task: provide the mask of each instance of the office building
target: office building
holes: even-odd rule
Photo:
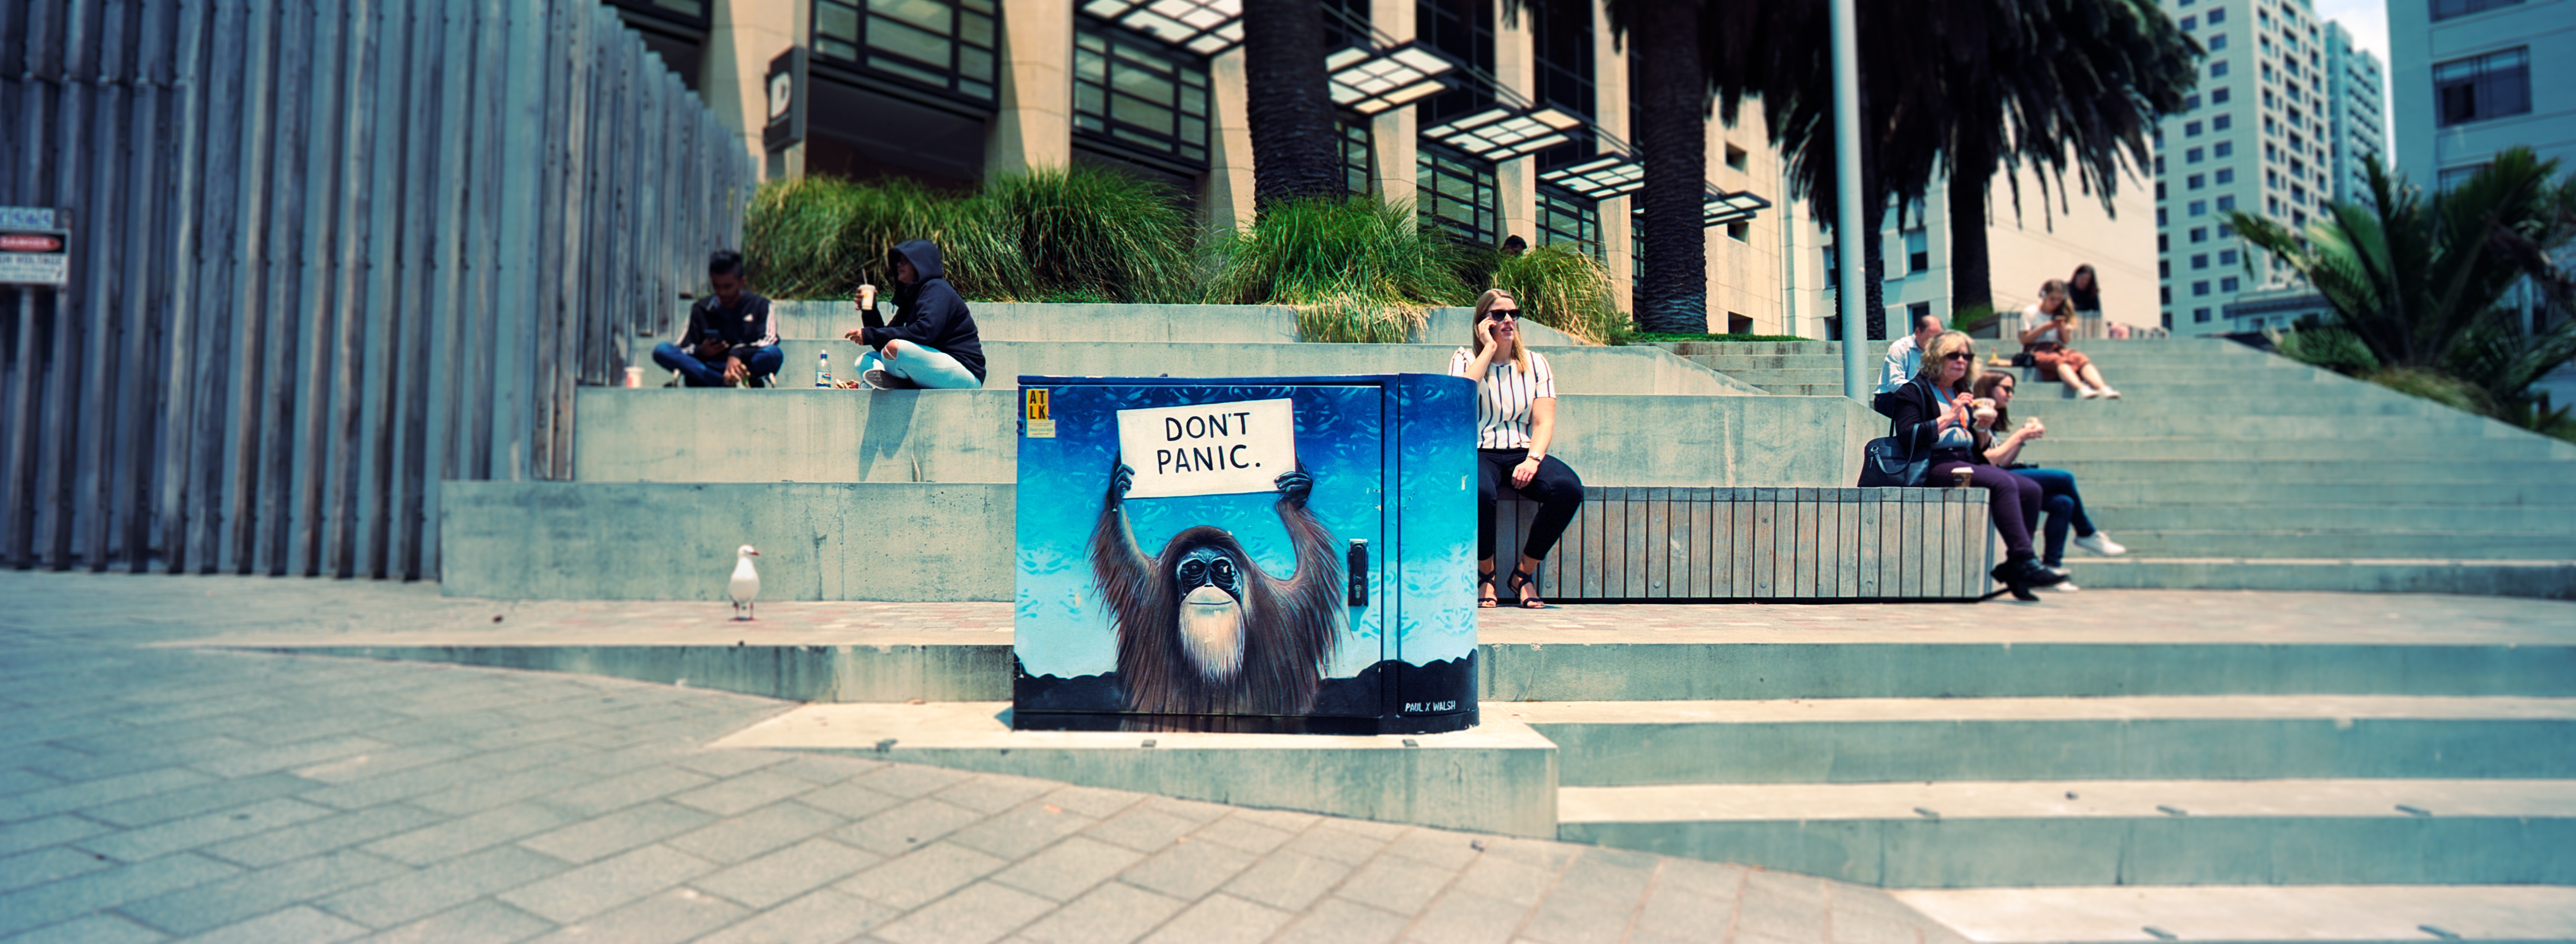
[[[2398,164],[2413,181],[2428,189],[2458,183],[2505,148],[2521,145],[2562,162],[2562,170],[2576,167],[2576,0],[2394,0],[2389,4],[2395,140]]]
[[[2297,277],[2239,239],[2224,219],[2230,209],[2265,216],[2293,229],[2305,226],[2330,201],[2360,196],[2354,169],[2371,154],[2384,153],[2384,132],[2373,107],[2380,68],[2372,54],[2352,47],[2348,35],[2317,19],[2307,0],[2164,0],[2167,12],[2206,48],[2199,83],[2180,113],[2162,119],[2155,141],[2157,258],[2163,324],[2182,335],[2243,332],[2290,322],[2272,306],[2228,307],[2249,291],[2269,299],[2298,286]]]

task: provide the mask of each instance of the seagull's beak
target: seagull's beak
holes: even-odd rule
[[[749,552],[750,556],[760,556],[760,552],[755,550]]]

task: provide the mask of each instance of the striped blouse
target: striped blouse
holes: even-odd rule
[[[1536,351],[1527,351],[1530,371],[1525,373],[1509,359],[1495,358],[1478,384],[1478,449],[1524,449],[1531,445],[1532,403],[1539,398],[1554,398],[1556,394],[1552,371],[1543,355]],[[1454,376],[1463,376],[1476,357],[1472,351],[1463,347],[1455,350],[1449,372]]]

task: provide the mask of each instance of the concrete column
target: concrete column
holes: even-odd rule
[[[1073,5],[1071,0],[1012,0],[1001,21],[1000,105],[987,138],[986,172],[1011,172],[1043,167],[1064,167],[1070,163],[1071,85],[1069,69],[1073,56]]]
[[[1415,107],[1405,106],[1380,113],[1373,118],[1371,130],[1373,175],[1372,188],[1390,202],[1411,202],[1417,197],[1418,125]],[[1373,29],[1399,44],[1416,37],[1416,0],[1372,0],[1371,11]]]
[[[769,61],[805,39],[809,4],[795,0],[714,0],[710,9],[711,26],[698,84],[700,97],[724,125],[740,137],[748,155],[771,177],[781,176],[781,163],[769,159],[761,137],[767,122],[766,74]],[[788,177],[801,172],[801,161],[797,159]]]
[[[1255,218],[1255,185],[1253,151],[1246,114],[1247,100],[1244,55],[1239,48],[1213,58],[1210,63],[1211,103],[1211,155],[1203,209],[1206,223],[1213,228],[1224,229],[1249,226]]]
[[[1630,112],[1629,78],[1624,44],[1614,39],[1604,6],[1594,5],[1596,125],[1604,131],[1634,145],[1628,124]],[[1614,294],[1623,310],[1633,311],[1634,275],[1632,207],[1629,197],[1619,197],[1598,203],[1604,262],[1614,286]]]
[[[1539,242],[1535,217],[1536,159],[1525,157],[1498,163],[1496,176],[1499,206],[1497,244],[1505,236],[1518,234],[1533,246]],[[1497,3],[1496,44],[1496,78],[1500,85],[1525,99],[1535,99],[1535,60],[1534,40],[1530,28],[1539,12],[1525,9],[1517,18],[1502,18]]]

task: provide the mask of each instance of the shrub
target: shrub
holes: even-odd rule
[[[1588,255],[1551,245],[1531,248],[1518,256],[1500,255],[1490,285],[1512,293],[1526,317],[1594,345],[1618,343],[1633,331],[1629,316],[1619,309],[1607,269]]]
[[[885,253],[903,240],[928,239],[940,245],[947,280],[970,300],[1172,301],[1188,297],[1195,234],[1166,188],[1107,170],[1075,168],[993,176],[972,194],[943,193],[900,178],[861,183],[821,175],[765,184],[756,195],[745,225],[745,254],[761,290],[780,298],[840,298],[862,283],[891,284]]]
[[[1453,270],[1459,251],[1441,235],[1415,229],[1411,206],[1368,195],[1340,199],[1311,199],[1272,205],[1253,226],[1217,236],[1212,247],[1213,270],[1205,297],[1212,303],[1275,304],[1295,307],[1301,337],[1308,341],[1402,343],[1421,325],[1425,307],[1471,304],[1474,294]]]

